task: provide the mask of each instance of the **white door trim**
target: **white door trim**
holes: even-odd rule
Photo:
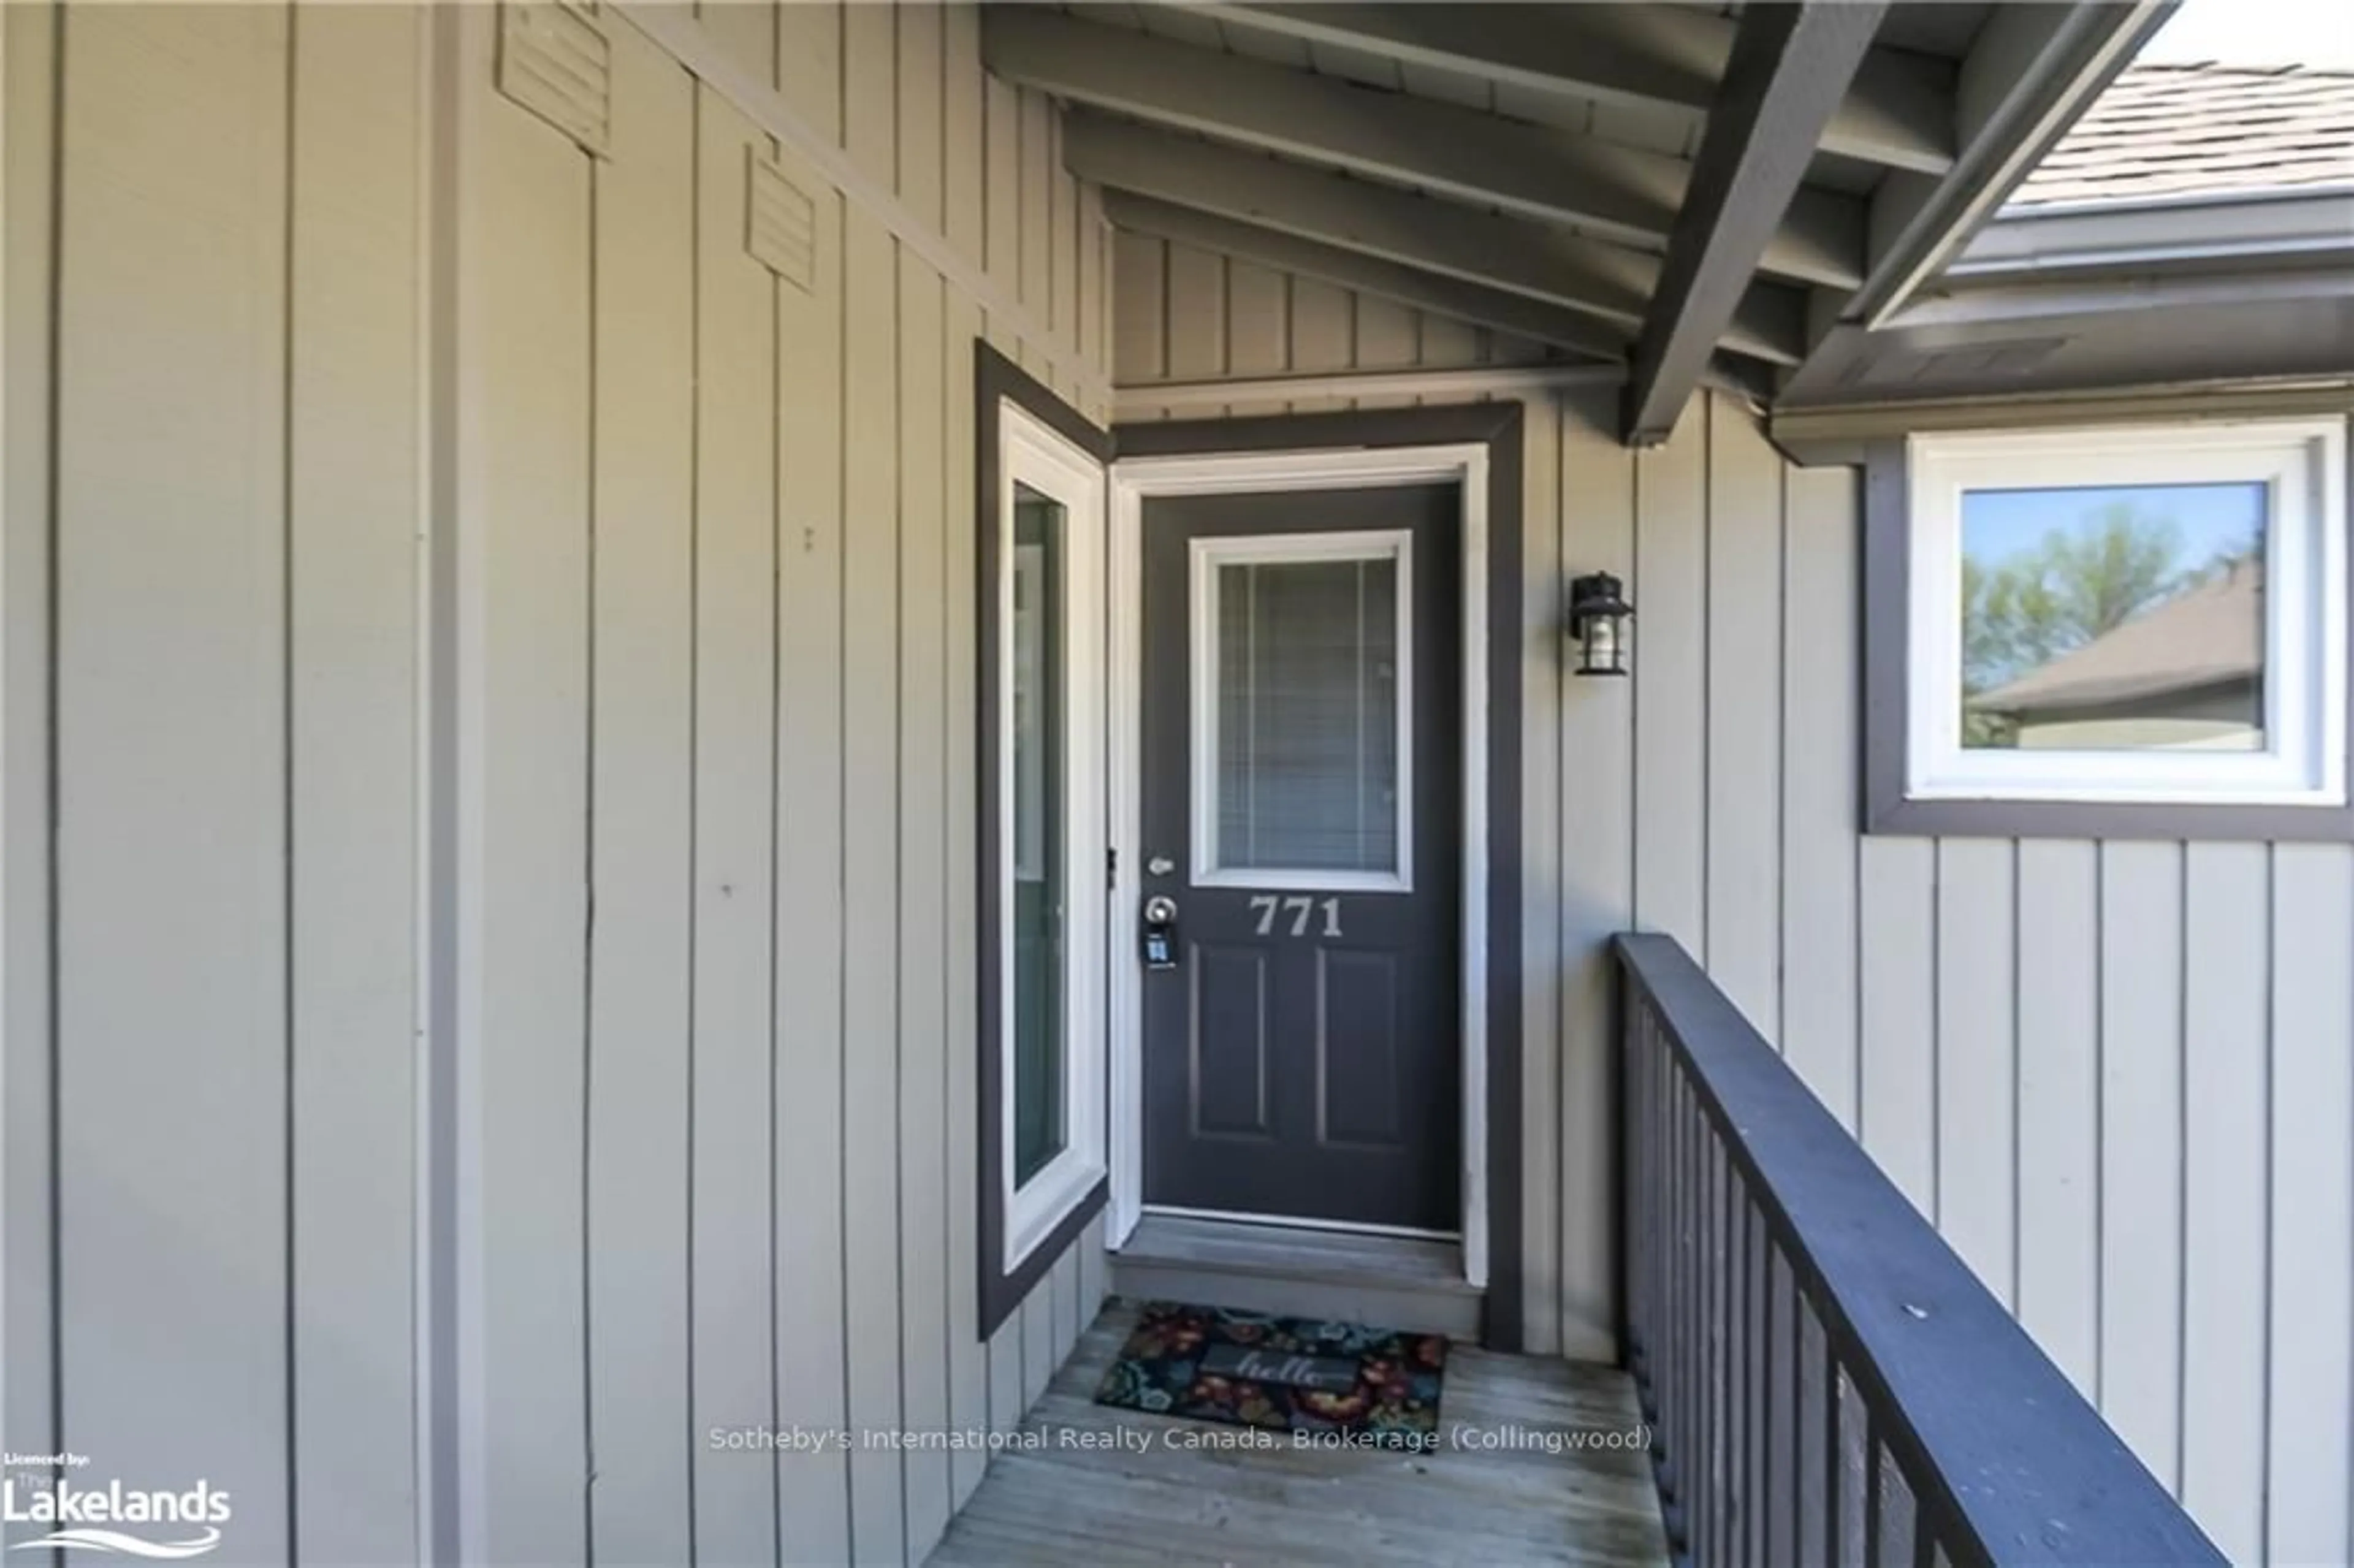
[[[1119,854],[1107,929],[1110,1175],[1107,1244],[1117,1249],[1141,1218],[1143,1205],[1142,998],[1136,922],[1141,890],[1142,513],[1147,497],[1367,488],[1432,482],[1458,483],[1461,507],[1461,678],[1462,682],[1461,938],[1462,1247],[1467,1280],[1484,1288],[1488,1276],[1488,1057],[1489,721],[1488,448],[1483,442],[1408,448],[1344,449],[1133,458],[1112,464],[1108,619],[1109,821]]]

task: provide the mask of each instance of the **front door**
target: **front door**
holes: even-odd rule
[[[1453,1233],[1460,1227],[1459,768],[1459,500],[1455,484],[1149,499],[1143,515],[1142,896],[1174,900],[1174,941],[1144,978],[1145,1202],[1162,1206]]]

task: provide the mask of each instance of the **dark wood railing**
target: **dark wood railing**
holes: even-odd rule
[[[2224,1561],[2194,1523],[1672,938],[1619,937],[1625,1343],[1654,1435],[1653,1456],[1672,1548],[1697,1565],[2175,1563]]]

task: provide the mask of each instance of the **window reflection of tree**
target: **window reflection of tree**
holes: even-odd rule
[[[2127,501],[2113,501],[2082,516],[2073,527],[2048,529],[2037,545],[1991,562],[1965,551],[1962,565],[1963,627],[1963,745],[1972,747],[2007,747],[2018,745],[2019,715],[1976,706],[1972,699],[2001,687],[2201,587],[2226,580],[2237,567],[2261,565],[2262,529],[2214,549],[2205,560],[2184,567],[2182,531],[2173,518]]]

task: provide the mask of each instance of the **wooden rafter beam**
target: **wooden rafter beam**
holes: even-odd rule
[[[1193,208],[1116,189],[1104,193],[1105,215],[1122,229],[1225,255],[1610,361],[1624,360],[1628,334],[1592,317],[1514,293],[1495,290]]]
[[[1182,6],[1227,24],[1373,53],[1405,63],[1441,68],[1532,90],[1664,107],[1702,123],[1729,70],[1738,25],[1698,6],[1666,5],[1532,5],[1217,4]],[[1820,132],[1820,150],[1919,173],[1942,175],[1954,163],[1956,100],[1950,83],[1933,63],[1885,48],[1865,58]]]
[[[1349,82],[1023,6],[999,6],[984,15],[984,58],[998,77],[1071,101],[1388,180],[1655,251],[1664,248],[1692,169],[1685,159],[1506,119],[1461,106],[1364,89]],[[1761,267],[1770,275],[1844,291],[1862,279],[1863,211],[1857,199],[1819,191],[1800,193],[1766,251]]]
[[[1636,346],[1625,405],[1624,435],[1632,443],[1665,440],[1722,335],[1752,292],[1756,266],[1878,26],[1886,5],[1857,0],[1754,3],[1744,13],[1718,102],[1711,112],[1692,179]]]
[[[1076,112],[1065,122],[1065,161],[1071,173],[1110,189],[1129,191],[1581,313],[1629,334],[1644,321],[1662,265],[1657,258],[1625,248],[1572,236],[1548,227],[1428,198],[1410,192],[1087,112]],[[1744,291],[1721,325],[1722,348],[1776,364],[1795,364],[1803,348],[1803,299],[1795,290],[1761,284]]]
[[[2090,0],[2072,5],[2001,5],[1982,29],[1959,78],[1967,103],[1955,169],[1942,180],[1892,175],[1873,200],[1870,264],[1864,283],[1846,301],[1841,319],[1878,327],[1948,262],[2174,10],[2176,0]]]

